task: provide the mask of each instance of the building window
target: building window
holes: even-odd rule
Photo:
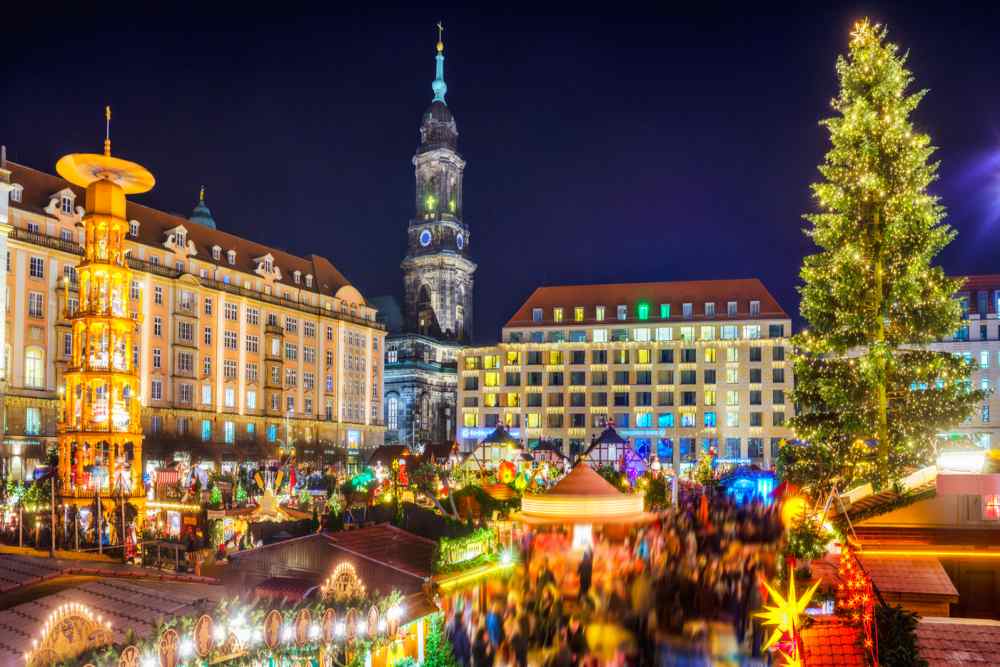
[[[737,314],[737,301],[727,301],[727,316],[731,317],[735,317]]]
[[[224,403],[225,407],[230,408],[235,407],[235,390],[230,387],[226,387],[224,393]]]
[[[61,199],[61,208],[63,213],[69,215],[73,214],[73,199],[68,196],[63,196]]]
[[[15,184],[12,188],[10,192],[10,200],[13,202],[18,203],[22,202],[23,185]]]
[[[750,317],[760,317],[760,301],[756,300],[752,300],[750,303]]]
[[[157,401],[162,400],[162,381],[158,380],[153,380],[151,383],[151,400]]]
[[[43,298],[43,294],[36,292],[30,292],[28,296],[28,316],[34,318],[44,318]]]
[[[617,320],[626,320],[628,316],[628,309],[627,305],[617,305]]]
[[[232,350],[238,350],[238,337],[236,332],[230,331],[224,331],[224,348]]]
[[[234,250],[231,250],[227,251],[227,260],[230,265],[234,265],[236,260],[236,253]]]
[[[25,386],[31,388],[43,388],[45,380],[44,357],[44,351],[39,347],[28,347],[25,353],[25,363],[24,378]]]
[[[34,407],[29,407],[25,409],[25,435],[41,435],[41,413],[40,408]]]
[[[161,350],[158,348],[154,348],[152,351],[152,366],[155,370],[161,368]]]
[[[237,375],[237,362],[234,360],[224,360],[223,374],[225,379],[229,380],[236,379]]]
[[[543,310],[540,308],[532,308],[532,321],[538,322],[542,321],[543,315]]]
[[[193,387],[189,384],[179,384],[179,402],[185,404],[191,404],[193,401]]]
[[[44,258],[32,256],[29,261],[29,276],[33,278],[44,278]]]
[[[705,312],[705,316],[710,318],[714,318],[716,314],[715,308],[716,304],[713,302],[706,302],[704,305]]]
[[[605,318],[605,306],[601,305],[595,307],[595,319],[598,321],[603,321]]]
[[[682,303],[682,317],[685,319],[692,319],[693,315],[693,303]]]

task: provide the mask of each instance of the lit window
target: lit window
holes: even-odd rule
[[[633,330],[633,340],[639,342],[647,342],[650,340],[650,336],[651,332],[649,328],[638,328]]]
[[[658,327],[656,330],[656,340],[661,342],[668,341],[672,340],[672,329],[669,327]]]
[[[584,320],[585,310],[583,307],[578,306],[574,308],[574,320],[577,322],[581,322]]]
[[[233,388],[226,387],[224,394],[224,403],[225,407],[230,408],[235,407],[235,392]]]
[[[739,362],[739,352],[738,348],[734,347],[726,347],[726,362]]]
[[[685,342],[694,342],[694,327],[689,326],[685,326],[680,328],[680,332],[681,340]]]
[[[984,350],[980,354],[980,368],[985,369],[989,367],[989,357],[990,355],[988,351]]]
[[[235,442],[235,423],[232,421],[224,421],[224,440],[227,444],[231,444]]]
[[[39,435],[41,432],[41,415],[40,408],[34,407],[29,407],[25,409],[25,435]]]
[[[704,392],[704,405],[708,406],[712,406],[716,404],[716,391],[707,389]],[[708,426],[707,422],[705,426]],[[714,426],[714,422],[712,425]]]
[[[735,411],[727,411],[726,416],[726,427],[739,427],[739,412]]]
[[[301,280],[301,272],[297,270],[293,272],[293,281],[295,284],[299,284]]]
[[[557,308],[553,308],[553,321],[558,323],[563,321],[563,312],[564,314],[563,308],[559,307],[555,307]]]
[[[666,303],[660,303],[660,319],[666,320],[670,318],[671,309],[670,304]]]
[[[704,306],[705,310],[705,316],[711,318],[715,317],[716,312],[715,311],[715,302],[706,302]]]
[[[29,261],[29,276],[33,278],[44,278],[44,258],[32,256]]]
[[[1000,521],[1000,495],[994,494],[988,494],[983,496],[983,520],[988,521]]]
[[[595,319],[598,321],[603,321],[605,318],[605,306],[601,305],[595,307]]]
[[[727,391],[726,406],[739,406],[739,391]]]
[[[129,222],[129,235],[133,238],[137,238],[139,233],[139,228],[140,222],[133,220]]]
[[[716,363],[716,348],[707,347],[704,351],[704,362],[709,363]]]
[[[707,428],[715,428],[717,424],[716,423],[716,413],[713,411],[706,411],[704,414],[704,426]]]
[[[682,303],[682,315],[684,319],[691,319],[693,316],[693,303]]]
[[[538,322],[542,321],[543,316],[543,312],[541,308],[532,308],[532,321]]]
[[[617,308],[617,320],[626,320],[628,315],[628,309],[626,305],[619,305]]]
[[[227,260],[230,265],[234,265],[236,261],[236,252],[233,250],[228,250],[227,253]]]
[[[305,283],[307,287],[311,288],[313,284],[313,277],[310,273],[305,276]]]
[[[650,307],[648,303],[644,302],[640,302],[637,306],[637,318],[640,320],[648,320]]]
[[[40,347],[28,347],[25,353],[25,363],[24,378],[25,386],[31,388],[43,388],[45,380],[44,357],[44,353]]]
[[[750,302],[750,317],[756,317],[760,315],[760,301],[754,300]]]
[[[761,338],[761,329],[760,325],[745,325],[743,328],[743,338],[752,340]]]
[[[700,339],[704,341],[710,341],[715,339],[715,326],[702,326],[700,330]]]
[[[727,301],[727,315],[730,317],[735,317],[737,314],[737,301]]]
[[[604,343],[608,342],[608,329],[594,329],[592,334],[593,338],[593,342],[598,343]]]
[[[636,351],[636,363],[641,364],[647,364],[651,363],[651,350],[648,348],[641,348]]]
[[[14,184],[10,192],[10,201],[18,203],[22,202],[23,191],[23,187],[19,184]]]

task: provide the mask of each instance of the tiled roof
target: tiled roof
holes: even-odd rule
[[[858,646],[859,628],[843,623],[837,616],[816,616],[812,625],[802,631],[804,654],[802,664],[812,667],[866,667],[863,649]]]
[[[751,301],[760,301],[760,313],[752,318],[789,318],[759,279],[688,281],[554,286],[537,288],[505,325],[509,327],[528,326],[553,326],[553,307],[564,308],[563,320],[558,326],[595,323],[595,306],[605,306],[604,322],[611,326],[616,322],[638,322],[637,307],[641,302],[649,305],[649,322],[660,322],[660,304],[670,304],[670,322],[746,320],[751,318],[749,312]],[[685,302],[693,304],[693,314],[689,321],[682,319],[682,306]],[[627,320],[617,320],[617,308],[620,304],[628,306]],[[716,316],[706,318],[704,305],[709,302],[715,303]],[[737,301],[737,314],[734,318],[727,315],[728,301]],[[584,321],[574,321],[574,307],[584,307]],[[542,308],[542,321],[532,321],[532,310]]]
[[[429,577],[432,572],[435,542],[387,524],[380,524],[375,526],[349,531],[344,531],[327,534],[336,546],[372,561],[390,566],[417,577]]]
[[[197,251],[196,260],[252,275],[257,267],[254,259],[271,253],[282,274],[282,280],[276,283],[287,287],[291,290],[302,290],[332,296],[350,283],[326,258],[315,255],[301,257],[216,229],[192,222],[186,217],[157,210],[128,200],[126,210],[127,219],[140,222],[138,238],[132,240],[163,251],[166,231],[182,225],[186,228],[188,240],[194,243]],[[5,167],[12,172],[11,181],[23,186],[22,203],[12,203],[15,208],[42,214],[52,195],[68,187],[77,194],[77,204],[82,206],[84,190],[54,175],[8,161]],[[236,250],[236,264],[229,265],[226,253],[230,250]],[[292,273],[297,270],[303,275],[302,283],[292,283]],[[212,248],[215,244],[221,248],[220,260],[213,260]],[[306,287],[303,277],[310,274],[314,277],[313,288]]]
[[[858,555],[861,564],[869,574],[875,587],[883,593],[892,593],[949,596],[953,596],[957,602],[958,592],[938,559],[934,557],[895,557],[867,556],[863,552]]]
[[[1000,621],[980,619],[942,618],[925,617],[921,619],[916,628],[917,639],[920,655],[932,667],[939,667],[959,665],[1000,665]]]

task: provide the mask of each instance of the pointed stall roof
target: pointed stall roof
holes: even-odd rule
[[[522,499],[522,509],[516,519],[528,524],[632,524],[652,521],[656,516],[644,511],[644,500],[642,494],[624,494],[597,473],[585,461],[576,465],[566,476],[543,494],[525,494]]]

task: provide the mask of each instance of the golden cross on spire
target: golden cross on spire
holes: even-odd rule
[[[206,186],[202,185],[200,191],[199,197],[199,201],[203,203],[205,199],[205,187]]]
[[[437,30],[438,28],[439,38],[437,44],[437,51],[442,52],[444,47],[443,42],[443,24],[440,20],[436,24]]]
[[[111,113],[110,105],[107,105],[105,110],[106,126],[106,136],[104,144],[104,153],[106,156],[110,156],[111,152],[110,127]]]

